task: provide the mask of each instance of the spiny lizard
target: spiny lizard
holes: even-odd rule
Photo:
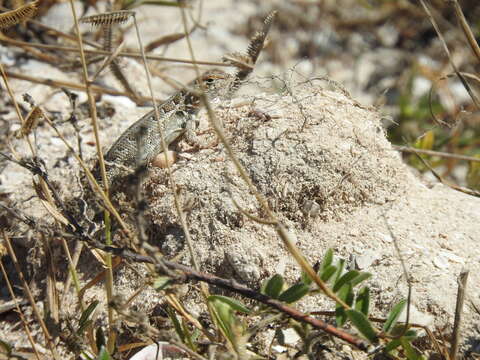
[[[200,99],[195,93],[203,89],[209,98],[228,98],[238,89],[246,78],[253,70],[254,65],[260,53],[264,46],[264,42],[276,12],[272,12],[265,20],[262,30],[256,33],[249,43],[246,55],[233,54],[225,59],[238,69],[236,74],[232,75],[220,70],[212,70],[208,71],[190,83],[188,87],[179,91],[158,106],[163,128],[163,132],[167,146],[176,143],[191,132],[195,120],[195,116],[200,110]],[[122,172],[122,168],[127,168],[133,170],[140,164],[146,164],[162,151],[161,139],[159,133],[158,122],[155,116],[156,111],[152,110],[134,123],[128,129],[123,132],[106,153],[104,157],[106,164],[108,182],[112,183]],[[99,179],[98,164],[94,172]],[[137,144],[142,143],[141,151]],[[193,93],[190,89],[196,90]]]

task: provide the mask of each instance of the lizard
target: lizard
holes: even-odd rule
[[[192,126],[200,109],[200,98],[196,94],[200,91],[205,91],[207,96],[211,98],[219,97],[223,99],[232,96],[250,74],[264,46],[265,40],[276,13],[272,12],[266,17],[262,30],[257,32],[250,41],[247,50],[246,55],[234,54],[223,59],[229,62],[238,69],[235,76],[221,70],[209,70],[193,81],[188,86],[174,94],[158,106],[165,143],[169,146],[176,144],[184,137],[191,138]],[[158,122],[155,116],[155,110],[151,110],[135,122],[122,133],[104,155],[107,168],[106,173],[109,184],[122,174],[122,168],[128,168],[133,170],[139,165],[146,164],[162,151],[161,139],[159,133]],[[94,171],[99,179],[99,168],[98,163]],[[143,144],[140,159],[138,157],[140,151],[139,144]]]

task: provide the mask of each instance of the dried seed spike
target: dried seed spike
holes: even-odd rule
[[[107,25],[120,24],[126,22],[130,17],[135,15],[135,12],[131,11],[123,10],[118,11],[102,13],[103,14],[98,14],[82,18],[81,22],[85,23],[89,23],[95,26]]]
[[[112,43],[113,31],[111,23],[107,25],[103,24],[100,26],[102,27],[103,35],[102,34],[103,42],[103,50],[106,51],[110,52],[112,49]]]
[[[251,58],[253,63],[255,63],[264,45],[264,42],[276,15],[277,11],[273,11],[264,19],[264,25],[263,29],[255,34],[251,40],[247,49],[247,53]]]
[[[255,64],[263,48],[266,37],[276,15],[277,11],[273,11],[264,19],[264,25],[261,31],[257,32],[250,41],[247,50],[246,57],[237,55],[228,57],[224,57],[224,60],[237,67],[238,70],[232,83],[229,90],[231,94],[239,88],[241,84],[253,70]],[[244,60],[248,59],[248,61]]]
[[[82,18],[80,22],[89,23],[95,26],[101,26],[103,34],[102,33],[103,43],[103,50],[110,52],[112,50],[113,26],[126,22],[131,17],[135,16],[135,12],[131,11],[121,10],[120,11],[110,12],[94,15]],[[121,83],[125,90],[131,94],[135,98],[137,98],[137,94],[129,83],[122,71],[116,59],[114,59],[110,62],[109,67],[116,79]]]
[[[13,10],[0,14],[0,29],[4,29],[12,26],[26,20],[30,18],[34,15],[37,10],[38,0],[30,3]]]

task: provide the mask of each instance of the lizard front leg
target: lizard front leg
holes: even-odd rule
[[[206,131],[202,131],[201,134],[197,131],[198,126],[198,122],[195,115],[186,125],[184,137],[185,142],[192,148],[186,151],[197,151],[203,149],[209,149],[214,147],[218,145],[218,136],[212,141],[208,141],[200,135],[212,132],[211,129]]]

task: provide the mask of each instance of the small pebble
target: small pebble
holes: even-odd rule
[[[447,260],[442,256],[438,256],[433,259],[433,263],[436,267],[440,269],[444,269],[448,268],[449,265]]]
[[[176,152],[170,150],[168,151],[167,152],[167,160],[166,162],[165,156],[163,152],[157,155],[152,161],[152,166],[160,168],[167,168],[167,166],[171,166],[172,165],[176,162],[177,156]]]

